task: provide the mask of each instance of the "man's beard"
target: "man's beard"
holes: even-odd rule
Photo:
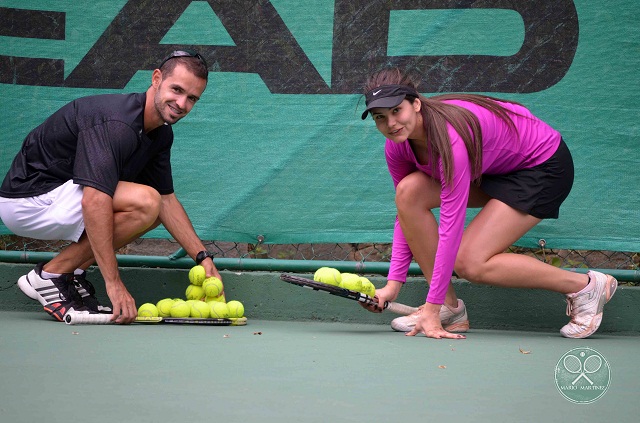
[[[157,112],[165,123],[170,124],[174,124],[180,120],[183,116],[182,115],[174,117],[172,110],[169,108],[168,103],[163,103],[159,96],[156,96],[154,100],[154,105]]]

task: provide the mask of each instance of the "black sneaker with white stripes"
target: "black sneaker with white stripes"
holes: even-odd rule
[[[89,309],[84,307],[81,296],[77,291],[73,283],[73,274],[64,274],[57,278],[47,279],[42,278],[41,274],[44,263],[38,263],[35,268],[26,275],[19,278],[18,285],[22,292],[29,297],[40,302],[44,306],[44,310],[58,321],[64,321],[64,316],[68,313],[90,313]]]
[[[74,284],[76,289],[81,296],[83,304],[92,312],[107,314],[111,314],[112,310],[110,307],[101,305],[95,295],[95,289],[92,283],[86,279],[86,272],[84,271],[80,274],[74,274]]]

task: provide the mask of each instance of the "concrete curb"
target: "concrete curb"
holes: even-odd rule
[[[223,271],[227,300],[240,300],[245,306],[245,313],[250,318],[266,320],[331,321],[353,323],[387,324],[397,316],[389,313],[376,314],[368,312],[349,300],[287,284],[279,279],[280,273],[260,272],[235,272]],[[540,290],[524,290],[499,288],[473,284],[457,279],[454,283],[459,297],[466,303],[472,328],[557,332],[568,321],[565,312],[566,304],[562,295]],[[185,290],[189,283],[186,269],[121,268],[122,277],[138,305],[147,302],[155,302],[168,297],[185,297]],[[620,286],[615,296],[607,306],[599,333],[608,333],[640,335],[640,320],[636,314],[640,306],[640,288]],[[0,263],[0,310],[41,311],[40,304],[28,298],[17,288],[16,280],[34,267],[29,264]],[[409,278],[397,301],[410,305],[418,305],[424,302],[427,287],[422,278]],[[103,280],[97,268],[91,268],[87,276],[95,285],[98,297],[106,301],[106,294]],[[369,278],[378,288],[385,285],[385,277],[374,276]]]

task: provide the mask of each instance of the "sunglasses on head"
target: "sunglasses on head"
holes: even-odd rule
[[[159,69],[168,61],[175,58],[182,57],[188,57],[197,58],[208,70],[208,66],[204,58],[198,53],[190,51],[184,50],[178,50],[173,52],[163,60],[158,68]]]

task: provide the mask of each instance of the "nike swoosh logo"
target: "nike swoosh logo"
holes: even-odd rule
[[[377,90],[379,91],[374,91],[373,94],[375,96],[381,92],[381,90]]]

